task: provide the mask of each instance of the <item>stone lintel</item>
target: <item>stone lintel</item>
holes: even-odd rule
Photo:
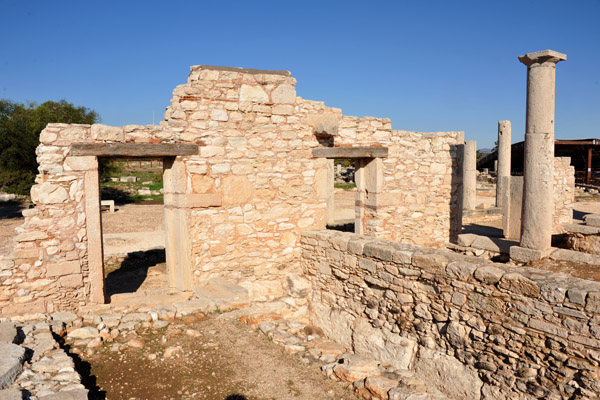
[[[519,57],[519,61],[528,66],[537,63],[551,62],[556,63],[567,59],[567,55],[562,53],[557,52],[552,50],[544,50],[542,51],[532,52]]]
[[[170,193],[165,193],[164,202],[165,207],[170,208],[198,208],[217,207],[222,205],[222,194],[192,194]]]
[[[511,246],[510,249],[510,256],[511,260],[516,261],[522,263],[527,263],[534,260],[538,260],[549,256],[556,248],[549,248],[544,250],[532,249],[519,246]]]
[[[252,69],[237,67],[220,66],[204,65],[196,65],[190,67],[191,71],[202,70],[206,70],[227,71],[243,73],[252,74],[282,75],[287,77],[291,76],[291,72],[283,70],[270,70]]]
[[[176,156],[199,155],[199,145],[192,143],[73,143],[71,146],[71,156],[78,156],[116,157],[165,157]]]
[[[324,147],[322,148],[313,148],[313,158],[344,159],[373,158],[386,158],[388,155],[388,147]]]

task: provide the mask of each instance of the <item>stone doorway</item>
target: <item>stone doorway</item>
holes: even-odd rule
[[[103,246],[100,185],[98,167],[98,157],[149,157],[162,159],[163,167],[164,202],[165,248],[168,282],[169,287],[185,291],[192,288],[192,272],[189,227],[187,223],[188,210],[179,198],[186,193],[186,174],[181,156],[197,154],[197,146],[185,144],[89,144],[72,144],[72,155],[88,159],[89,170],[85,172],[84,186],[88,233],[88,265],[90,281],[90,301],[97,303],[103,303],[108,300],[106,296],[104,276],[104,251]]]
[[[325,186],[327,225],[331,227],[335,220],[334,166],[334,160],[341,159],[353,161],[355,170],[354,179],[356,186],[354,221],[353,233],[371,235],[381,230],[380,222],[377,213],[380,199],[378,197],[382,190],[383,182],[383,158],[387,157],[388,151],[387,147],[325,147],[313,149],[313,158],[327,158],[327,170]]]

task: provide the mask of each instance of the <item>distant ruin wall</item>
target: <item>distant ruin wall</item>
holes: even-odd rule
[[[534,269],[512,267],[458,254],[338,232],[303,232],[302,241],[303,267],[313,286],[310,302],[310,320],[343,345],[399,368],[410,368],[429,378],[447,395],[456,399],[525,399],[596,398],[600,394],[600,284]]]
[[[553,202],[554,206],[553,219],[553,233],[564,233],[564,225],[572,223],[573,215],[573,206],[575,202],[575,171],[574,167],[570,165],[571,157],[556,157],[554,160],[554,197]]]

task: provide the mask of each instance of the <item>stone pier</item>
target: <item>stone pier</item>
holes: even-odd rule
[[[521,262],[526,262],[546,256],[551,248],[553,201],[554,131],[555,97],[555,71],[557,62],[566,60],[566,55],[552,50],[544,50],[519,57],[520,61],[527,66],[527,100],[524,169],[524,179],[521,234],[520,247],[516,246],[510,249],[511,258]]]
[[[504,186],[505,180],[501,179],[504,177],[510,177],[511,171],[511,122],[507,120],[498,121],[498,162],[496,171],[497,173],[496,202],[496,206],[502,208],[503,206],[503,201],[509,188]]]
[[[474,210],[476,206],[476,181],[477,177],[476,160],[476,141],[465,141],[463,168],[463,210]]]

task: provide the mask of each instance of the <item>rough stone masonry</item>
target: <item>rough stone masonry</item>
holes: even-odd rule
[[[287,71],[265,71],[223,67],[193,66],[187,83],[176,87],[161,126],[123,126],[50,124],[41,134],[37,155],[40,170],[31,194],[35,207],[24,212],[25,222],[18,233],[14,259],[3,261],[0,279],[0,308],[3,314],[73,310],[85,304],[104,302],[97,157],[102,156],[164,156],[165,215],[169,285],[186,291],[214,277],[224,276],[248,289],[252,300],[268,300],[281,295],[284,275],[298,269],[300,231],[326,228],[326,202],[333,192],[328,173],[329,158],[312,156],[315,149],[386,148],[386,157],[358,156],[361,167],[357,172],[364,179],[357,205],[362,234],[439,248],[458,232],[461,223],[451,216],[457,212],[458,180],[456,152],[462,141],[462,132],[423,133],[392,130],[389,119],[347,117],[322,103],[296,97],[295,80]]]

